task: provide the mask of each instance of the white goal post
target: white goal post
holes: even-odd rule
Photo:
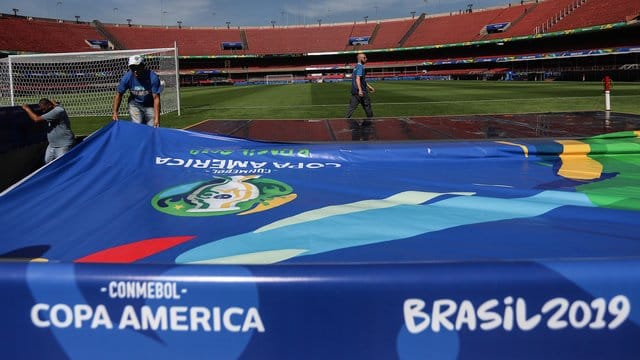
[[[288,84],[293,84],[294,82],[294,78],[293,74],[271,74],[265,76],[265,84],[267,85]]]
[[[111,116],[113,100],[119,80],[128,69],[128,58],[133,55],[144,55],[148,67],[159,75],[163,89],[161,94],[162,114],[177,111],[180,116],[179,72],[177,47],[168,48],[88,52],[12,55],[0,60],[0,106],[17,106],[25,103],[34,104],[44,97],[59,101],[71,116]],[[127,106],[120,106],[120,115],[128,115]]]

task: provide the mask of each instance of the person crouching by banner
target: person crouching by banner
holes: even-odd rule
[[[31,120],[36,122],[43,121],[47,121],[47,133],[48,145],[45,154],[44,162],[46,164],[60,157],[69,151],[75,142],[75,136],[71,128],[70,120],[66,111],[61,105],[46,98],[42,98],[38,104],[39,109],[43,115],[36,114],[27,104],[21,106],[28,115]]]
[[[114,98],[112,120],[118,120],[118,114],[123,95],[129,89],[128,109],[132,122],[158,127],[160,123],[161,102],[160,95],[162,88],[161,82],[158,75],[153,71],[146,68],[145,60],[143,56],[139,55],[129,57],[128,64],[130,70],[124,74],[120,81]]]

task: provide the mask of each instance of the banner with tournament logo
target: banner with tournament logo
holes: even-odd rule
[[[549,140],[457,142],[365,142],[314,144],[257,142],[186,131],[148,127],[125,122],[113,122],[64,156],[0,196],[0,287],[6,295],[0,302],[1,330],[9,340],[0,352],[6,358],[85,358],[89,357],[220,358],[635,358],[640,330],[640,260],[640,238],[636,230],[640,214],[640,134],[633,131],[579,140]]]

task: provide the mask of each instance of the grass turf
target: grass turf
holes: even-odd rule
[[[376,90],[372,97],[374,114],[379,117],[511,113],[591,111],[604,109],[604,99],[601,82],[501,82],[467,81],[384,81],[372,83]],[[161,122],[162,127],[182,128],[208,119],[285,119],[336,118],[343,117],[349,100],[350,83],[332,83],[328,84],[307,84],[233,87],[197,87],[181,89],[182,117],[174,113],[162,115]],[[612,92],[612,109],[617,112],[640,114],[640,86],[636,83],[616,83]],[[72,126],[77,135],[86,135],[105,125],[110,120],[108,114],[104,117],[85,117],[72,119]],[[364,117],[363,109],[358,109],[353,117]]]

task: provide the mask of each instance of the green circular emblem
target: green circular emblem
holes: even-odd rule
[[[297,196],[293,192],[292,187],[280,181],[261,177],[256,175],[249,176],[225,176],[215,177],[209,180],[185,184],[169,188],[157,194],[152,200],[152,204],[155,209],[164,213],[177,216],[213,216],[233,214],[244,215],[267,210],[292,201]]]

